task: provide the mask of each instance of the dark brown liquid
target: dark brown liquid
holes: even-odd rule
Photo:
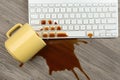
[[[54,71],[61,71],[66,69],[72,71],[75,76],[77,79],[78,80],[79,80],[79,78],[75,71],[74,70],[75,66],[76,67],[86,76],[87,80],[90,80],[89,76],[88,76],[82,68],[79,61],[74,53],[74,48],[73,44],[77,43],[77,39],[73,39],[75,40],[45,40],[45,41],[47,45],[47,46],[40,51],[38,52],[36,56],[42,56],[46,61],[49,68],[49,73],[51,76],[53,70]],[[81,41],[81,42],[86,44],[88,42],[84,41]]]

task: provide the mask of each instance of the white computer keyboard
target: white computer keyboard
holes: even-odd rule
[[[118,5],[115,3],[98,3],[100,4],[94,3],[80,3],[82,4],[74,3],[75,4],[69,3],[70,4],[62,3],[46,3],[42,4],[38,3],[33,3],[29,4],[29,25],[30,23],[37,32],[38,32],[41,37],[45,39],[52,38],[52,39],[57,38],[107,38],[118,37]],[[59,35],[62,33],[63,33],[63,35]],[[48,22],[51,21],[51,23]],[[60,29],[57,28],[60,27]]]

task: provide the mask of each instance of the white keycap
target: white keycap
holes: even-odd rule
[[[111,18],[106,21],[109,23],[116,23],[116,20]]]
[[[75,14],[70,14],[70,18],[74,18],[75,16]]]
[[[96,12],[96,8],[94,7],[92,7],[91,10],[91,12]]]
[[[89,23],[91,24],[94,24],[94,19],[89,19]]]
[[[88,18],[93,18],[93,13],[88,13]]]
[[[73,5],[77,7],[80,5],[76,3]]]
[[[116,13],[112,13],[112,17],[117,17],[117,14]]]
[[[108,7],[104,7],[102,8],[103,10],[102,11],[104,12],[108,12]]]
[[[98,18],[99,17],[98,13],[94,13],[94,18]]]
[[[69,7],[73,6],[73,4],[69,3],[71,4],[68,4]]]
[[[61,8],[61,10],[60,8],[61,12],[65,12],[65,8]]]
[[[86,7],[85,10],[85,12],[90,12],[90,8],[88,7]]]
[[[106,22],[107,24],[107,20],[105,19],[101,19],[101,23],[105,24]]]
[[[67,12],[71,12],[73,10],[71,8],[67,8]]]
[[[81,14],[76,14],[76,18],[81,18]]]
[[[41,9],[44,11],[42,12],[46,12],[45,13],[49,10],[46,8]]]
[[[99,6],[97,9],[97,12],[101,12],[102,10],[101,6],[100,8]]]
[[[68,26],[69,30],[73,30],[73,25],[69,25],[71,26]]]
[[[78,24],[82,24],[82,20],[80,19],[78,19],[77,22]]]
[[[43,7],[47,7],[49,5],[47,4],[42,4]]]
[[[80,36],[80,37],[86,36],[86,34],[85,31],[66,31],[67,34],[68,34],[68,36],[75,37],[75,34],[76,36]],[[77,34],[77,35],[76,35]]]
[[[97,25],[93,25],[92,28],[94,29],[98,29],[98,26]]]
[[[37,9],[33,8],[29,11],[31,12],[35,12],[35,10]]]
[[[46,18],[50,18],[50,14],[46,14]]]
[[[82,13],[82,18],[86,18],[88,16],[84,13]]]
[[[59,8],[55,8],[55,12],[59,12]]]
[[[68,30],[67,26],[63,25],[62,28],[62,30]]]
[[[55,4],[56,7],[59,7],[61,5],[59,4]]]
[[[38,15],[37,14],[33,14],[32,13],[31,18],[35,18],[33,19],[38,18]]]
[[[70,24],[70,20],[65,20],[66,25],[67,24]]]
[[[59,24],[64,24],[64,20],[59,20]]]
[[[62,18],[62,14],[58,14],[58,18]]]
[[[80,9],[79,7],[79,12],[83,12],[84,10],[85,9],[81,7]]]
[[[100,13],[100,17],[103,18],[105,17],[104,13]]]
[[[49,12],[53,12],[53,8],[49,8],[48,10]]]
[[[91,25],[88,25],[86,26],[87,30],[91,30],[92,29]]]
[[[94,31],[94,36],[98,37],[99,36],[100,36],[99,30],[95,30],[97,31]]]
[[[82,25],[80,26],[81,30],[85,30],[85,28],[86,30],[85,25]]]
[[[76,19],[72,19],[74,20],[71,20],[71,24],[76,24]]]
[[[77,8],[73,8],[73,12],[77,12],[79,10]]]
[[[64,7],[68,5],[63,3],[64,4],[60,5]]]
[[[69,18],[68,14],[64,14],[64,18]]]
[[[79,30],[80,28],[80,26],[78,25],[76,25],[74,26],[75,30]]]
[[[41,8],[37,8],[37,12],[41,12]]]
[[[99,24],[100,23],[101,23],[100,19],[95,19],[95,22]]]
[[[56,14],[52,14],[52,18],[56,18]]]
[[[106,17],[111,17],[111,14],[110,13],[106,13]]]
[[[38,20],[31,20],[31,24],[39,24],[41,22]]]
[[[104,25],[99,25],[98,28],[100,29],[104,29]]]
[[[113,12],[116,11],[116,7],[109,7],[109,11]]]
[[[88,24],[88,22],[89,24],[88,19],[84,19],[83,22],[84,24]]]
[[[105,25],[105,29],[116,29],[116,25]]]
[[[40,18],[44,18],[44,14],[40,14]]]

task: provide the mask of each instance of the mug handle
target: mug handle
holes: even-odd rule
[[[12,33],[16,30],[22,27],[23,25],[19,23],[17,24],[10,29],[6,34],[7,37],[10,38]]]

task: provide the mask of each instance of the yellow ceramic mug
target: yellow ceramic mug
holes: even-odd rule
[[[6,34],[6,35],[8,38],[5,42],[5,46],[8,51],[14,58],[23,63],[27,61],[32,58],[35,54],[45,46],[46,46],[46,44],[36,33],[28,23],[27,25],[27,23],[23,25],[19,23],[17,24],[9,30]]]

